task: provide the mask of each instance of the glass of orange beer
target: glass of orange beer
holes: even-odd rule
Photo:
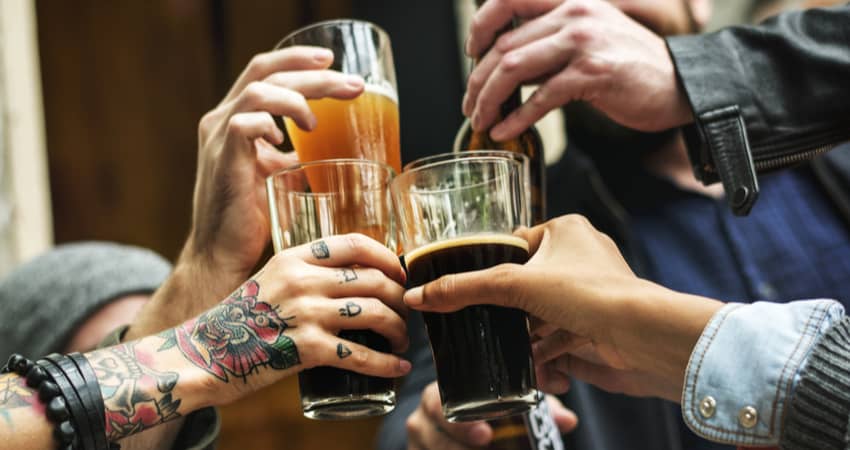
[[[395,72],[389,36],[384,30],[369,22],[347,19],[341,19],[317,23],[298,30],[285,37],[275,48],[280,48],[298,45],[307,45],[324,47],[334,51],[334,60],[331,69],[350,74],[361,75],[365,81],[365,90],[358,98],[351,100],[326,99],[308,100],[309,105],[317,119],[317,127],[309,132],[300,129],[291,119],[283,118],[287,133],[301,162],[341,158],[367,159],[387,164],[398,173],[401,169],[398,98]]]
[[[292,247],[316,241],[324,237],[355,232],[365,234],[395,251],[397,231],[390,194],[390,183],[396,173],[386,164],[360,159],[332,159],[300,164],[283,170],[266,179],[274,247],[276,252]],[[311,419],[352,419],[386,414],[393,410],[396,404],[395,380],[369,376],[331,367],[318,367],[301,371],[299,381],[303,414]],[[339,336],[347,340],[387,353],[391,351],[390,343],[384,337],[369,330],[341,330]],[[340,283],[349,281],[347,272],[343,271]]]

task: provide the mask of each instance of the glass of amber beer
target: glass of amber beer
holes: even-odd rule
[[[385,31],[371,23],[357,20],[344,19],[317,23],[295,31],[283,39],[275,48],[299,45],[307,45],[324,47],[334,51],[334,61],[330,68],[344,73],[361,75],[365,81],[365,91],[354,100],[322,99],[307,101],[317,120],[316,128],[309,132],[302,130],[290,119],[284,118],[285,128],[301,162],[339,158],[361,158],[389,164],[398,173],[401,169],[398,102],[397,89],[390,39]]]
[[[412,165],[392,182],[392,190],[408,272],[409,287],[416,287],[448,274],[479,270],[505,263],[525,263],[529,257],[527,242],[513,233],[528,222],[528,197],[524,190],[527,177],[520,159],[495,155],[472,156],[457,154]],[[449,421],[487,420],[527,412],[536,404],[538,398],[530,347],[527,315],[521,310],[489,305],[468,307],[452,313],[423,313],[434,357],[443,411]]]
[[[361,159],[337,159],[304,163],[278,172],[266,179],[274,248],[277,253],[286,248],[315,241],[323,237],[354,232],[364,234],[384,244],[393,251],[397,250],[395,222],[389,188],[395,170],[385,164]],[[316,367],[299,373],[299,381],[303,413],[306,417],[316,419],[347,419],[383,415],[393,410],[396,403],[395,380],[363,375],[331,367]],[[369,330],[346,330],[339,333],[341,337],[383,352],[391,352],[390,343],[383,337]]]

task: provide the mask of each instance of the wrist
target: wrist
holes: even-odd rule
[[[667,387],[665,392],[657,392],[656,396],[679,398],[681,392],[688,363],[693,349],[711,318],[723,306],[722,302],[698,296],[676,292],[642,279],[645,284],[627,303],[632,303],[633,307],[623,308],[623,323],[629,324],[623,328],[630,331],[623,339],[631,348],[624,347],[625,353],[630,353],[633,358],[634,369],[652,375],[654,379],[664,380],[659,384]]]
[[[246,278],[248,274],[229,272],[219,269],[206,254],[196,252],[192,249],[191,236],[169,277],[153,295],[151,299],[142,309],[125,334],[124,340],[133,340],[161,331],[196,316],[219,302],[232,292]]]

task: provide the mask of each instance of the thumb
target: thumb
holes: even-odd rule
[[[561,433],[568,433],[574,430],[578,424],[578,418],[575,413],[565,407],[556,397],[549,395],[547,399],[553,419]]]
[[[523,270],[523,266],[515,264],[503,264],[489,269],[477,271],[446,275],[425,285],[408,290],[404,296],[404,301],[410,308],[430,312],[453,312],[471,305],[485,304],[514,307],[522,309],[522,289],[516,285],[529,277],[519,277],[518,273]]]

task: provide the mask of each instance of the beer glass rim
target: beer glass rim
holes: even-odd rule
[[[397,175],[392,181],[393,191],[410,191],[409,187],[406,189],[402,186],[414,184],[408,181],[419,173],[428,170],[432,170],[439,167],[457,163],[461,161],[465,163],[471,161],[475,162],[500,163],[507,163],[519,170],[522,168],[522,163],[516,159],[496,156],[480,156],[474,156],[442,159],[413,168],[408,169]],[[446,192],[477,188],[487,184],[492,183],[492,179],[469,185],[421,190],[416,190],[420,193],[437,194]]]
[[[340,18],[336,19],[326,20],[313,23],[297,29],[291,32],[284,37],[276,44],[274,48],[277,49],[284,47],[284,43],[292,39],[296,36],[305,32],[320,28],[329,28],[335,25],[356,23],[364,25],[376,31],[384,38],[389,40],[389,34],[383,28],[372,22],[364,20],[349,18]]]
[[[422,157],[407,163],[402,168],[402,173],[412,170],[427,166],[435,162],[448,161],[462,159],[488,157],[499,158],[504,157],[507,159],[522,160],[524,164],[531,162],[527,155],[508,150],[475,149],[477,150],[466,150],[443,153]]]
[[[376,168],[383,172],[386,176],[386,184],[388,189],[391,183],[396,176],[395,170],[388,164],[372,160],[356,158],[337,158],[333,159],[318,160],[302,163],[298,163],[292,166],[277,171],[268,176],[266,180],[272,180],[281,177],[313,167],[322,166],[371,166]],[[303,193],[306,195],[327,195],[330,193]],[[383,188],[371,188],[363,190],[367,191],[385,189]]]

